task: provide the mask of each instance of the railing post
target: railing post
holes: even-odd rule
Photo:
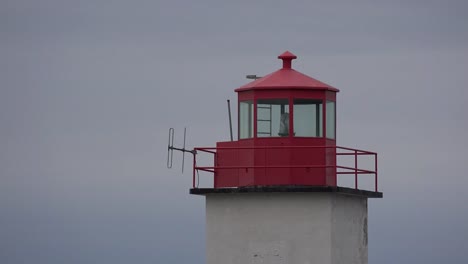
[[[374,156],[375,162],[375,192],[378,192],[378,175],[377,160],[377,154],[376,152]]]
[[[336,146],[334,146],[335,161],[334,164],[335,165],[334,168],[334,179],[335,177],[334,181],[336,186],[338,186],[337,174],[338,158],[338,151]]]
[[[266,148],[262,149],[264,150],[264,163],[265,167],[263,169],[263,175],[264,179],[266,179],[267,171],[266,165],[267,163],[267,150]]]
[[[196,155],[193,155],[193,184],[192,182],[193,188],[195,188],[195,184],[196,170]]]
[[[358,177],[357,164],[358,166],[357,161],[357,150],[354,150],[355,162],[354,171],[355,169],[355,189],[358,189]]]

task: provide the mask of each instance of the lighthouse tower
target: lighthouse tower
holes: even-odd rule
[[[206,258],[208,264],[286,263],[291,264],[367,264],[368,254],[367,224],[368,220],[367,198],[382,198],[382,193],[377,190],[377,153],[336,145],[336,95],[340,90],[292,69],[292,61],[298,57],[288,51],[277,57],[282,60],[282,68],[270,74],[249,83],[235,90],[238,95],[238,137],[237,141],[217,142],[215,147],[204,147],[194,148],[193,187],[189,193],[206,197]],[[214,185],[206,189],[195,184],[200,171],[212,173]],[[358,178],[363,174],[374,179],[375,183],[371,190],[359,189]],[[206,166],[197,163],[197,156],[202,155],[212,155],[213,163]],[[340,187],[337,182],[342,177],[355,181],[351,187]],[[358,161],[368,158],[373,168],[359,168]],[[351,159],[354,166],[339,164],[340,157]]]

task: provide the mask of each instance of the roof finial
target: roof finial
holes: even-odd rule
[[[288,51],[285,52],[278,56],[278,58],[283,60],[283,69],[291,69],[292,67],[292,60],[297,58],[297,56]]]

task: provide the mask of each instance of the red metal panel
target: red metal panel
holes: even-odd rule
[[[256,177],[256,185],[284,185],[290,182],[290,171],[289,164],[290,166],[291,153],[290,149],[283,147],[289,145],[289,138],[278,137],[276,138],[257,138],[255,146],[262,146],[264,148],[256,150],[256,163],[260,166],[264,166],[267,168],[257,169],[259,177]]]
[[[239,142],[239,147],[245,147],[239,150],[238,161],[242,168],[239,169],[239,186],[250,186],[255,185],[255,172],[252,166],[255,166],[255,149],[252,148],[254,141],[252,140],[246,140]]]
[[[326,139],[325,142],[326,142],[326,146],[334,146],[331,148],[329,147],[325,149],[325,156],[326,174],[325,185],[330,186],[337,186],[336,167],[337,163],[336,154],[336,140]]]
[[[218,142],[216,158],[217,163],[215,187],[219,187],[281,185],[321,185],[336,186],[335,173],[336,160],[334,148],[319,147],[325,145],[326,140],[322,138],[279,138],[261,138],[231,142]]]
[[[227,187],[234,187],[239,186],[239,169],[222,169],[222,167],[240,166],[241,164],[238,159],[239,156],[238,141],[231,142],[217,142],[216,160],[214,178],[214,188]],[[231,147],[233,149],[227,149]]]

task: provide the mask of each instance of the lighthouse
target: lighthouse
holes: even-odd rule
[[[206,200],[206,259],[208,264],[239,264],[243,263],[294,264],[363,264],[368,262],[368,198],[382,198],[383,194],[378,191],[377,172],[377,153],[337,145],[336,116],[338,89],[293,69],[292,61],[298,57],[287,51],[277,57],[283,62],[281,68],[236,89],[237,94],[238,123],[237,140],[218,142],[212,147],[194,147],[193,184],[190,194],[204,196]],[[213,176],[213,186],[200,187],[196,183],[200,172],[205,172]],[[371,177],[374,181],[371,189],[360,189],[359,177]],[[198,164],[198,155],[208,155],[213,164]],[[338,183],[342,176],[353,181],[352,186],[342,187]],[[361,160],[365,158],[372,167],[360,167]],[[351,164],[340,164],[340,157],[351,159]]]

